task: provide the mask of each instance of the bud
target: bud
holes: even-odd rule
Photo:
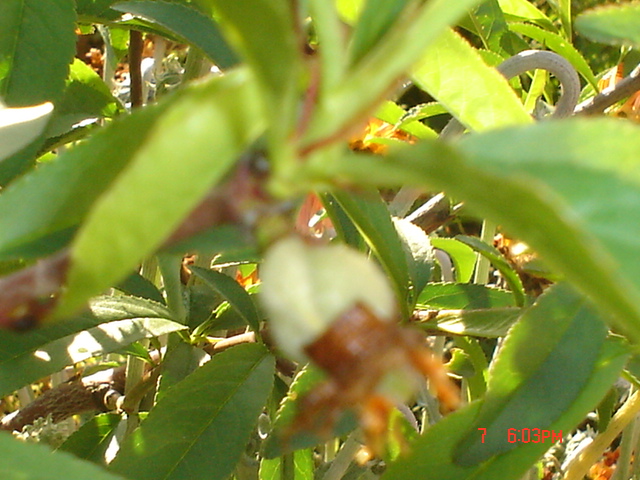
[[[306,347],[322,336],[338,318],[358,305],[363,305],[377,317],[386,321],[393,321],[396,316],[396,305],[394,295],[386,277],[377,264],[371,261],[363,254],[340,244],[323,245],[308,243],[299,237],[288,237],[275,244],[267,253],[260,272],[262,282],[261,297],[270,319],[270,328],[275,340],[282,351],[294,360],[307,361]]]

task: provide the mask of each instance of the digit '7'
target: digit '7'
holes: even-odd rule
[[[481,444],[482,443],[484,443],[484,439],[486,434],[486,428],[479,428],[477,429],[483,431],[482,436]]]

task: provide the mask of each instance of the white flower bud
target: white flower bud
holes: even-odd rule
[[[394,295],[386,277],[377,264],[370,260],[363,254],[340,244],[323,245],[307,243],[298,237],[288,237],[275,244],[267,253],[260,271],[262,283],[260,296],[270,318],[270,328],[275,340],[282,351],[294,360],[307,361],[304,348],[320,337],[338,317],[352,309],[358,304],[363,305],[379,318],[390,321],[395,320],[396,306]]]

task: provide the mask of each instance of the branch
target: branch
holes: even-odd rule
[[[640,90],[640,65],[637,65],[629,75],[611,87],[604,90],[599,94],[592,98],[578,105],[573,113],[576,115],[592,115],[601,113],[609,107]]]

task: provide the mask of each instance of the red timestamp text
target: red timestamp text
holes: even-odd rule
[[[521,429],[511,428],[507,430],[507,441],[510,443],[544,443],[549,440],[553,443],[562,442],[563,436],[562,431],[556,432],[553,430],[548,430],[537,428],[523,428]],[[482,433],[482,437],[481,442],[484,443],[487,428],[478,428]]]

